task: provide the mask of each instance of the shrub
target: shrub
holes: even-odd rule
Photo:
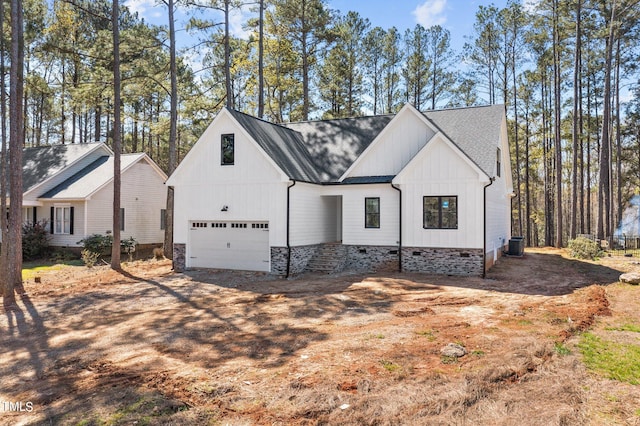
[[[87,249],[83,249],[81,253],[81,258],[85,265],[89,268],[93,267],[96,263],[100,255],[99,254]]]
[[[108,235],[93,234],[77,242],[82,245],[84,249],[99,255],[97,256],[110,255],[113,242],[113,235]],[[120,240],[121,251],[130,254],[134,252],[137,241],[132,237]]]
[[[600,256],[601,256],[602,252],[600,248],[596,242],[584,237],[577,237],[576,239],[570,240],[568,246],[571,256],[578,259],[585,259],[594,260]]]
[[[112,245],[113,239],[114,238],[110,235],[93,234],[77,242],[82,245],[84,249],[97,254],[100,256],[109,253]]]
[[[43,221],[23,224],[22,229],[22,250],[24,259],[29,260],[37,259],[43,257],[49,249],[49,241],[50,237],[47,226],[48,222],[45,220]]]

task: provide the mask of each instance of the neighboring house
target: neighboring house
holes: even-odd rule
[[[221,111],[167,181],[175,190],[174,237],[174,264],[177,269],[202,267],[265,271],[285,275],[299,273],[318,265],[317,257],[335,256],[331,268],[365,270],[388,269],[448,274],[483,275],[501,254],[510,237],[510,207],[513,194],[504,105],[421,112],[406,104],[398,114],[369,117],[276,125],[229,109]]]
[[[103,143],[51,145],[24,149],[23,154],[23,216],[25,222],[46,221],[51,236],[50,245],[54,247],[80,247],[79,240],[93,234],[105,234],[112,231],[113,197],[113,179],[114,163],[113,152]],[[139,245],[162,243],[164,238],[164,220],[163,215],[166,204],[165,174],[145,153],[121,155],[121,239],[134,237]]]

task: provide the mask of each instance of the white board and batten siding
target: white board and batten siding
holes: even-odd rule
[[[339,241],[341,237],[339,226],[341,210],[341,198],[337,196],[323,196],[323,186],[297,182],[290,190],[290,245],[299,246]]]
[[[179,173],[174,173],[167,183],[175,188],[174,236],[174,244],[186,244],[186,267],[196,267],[190,260],[195,257],[192,248],[199,250],[199,237],[193,237],[191,230],[193,223],[204,222],[244,223],[250,226],[254,223],[268,224],[268,241],[269,246],[286,246],[286,203],[288,179],[268,159],[246,132],[224,111],[215,119],[179,166]],[[234,134],[234,165],[221,165],[221,138],[223,134]],[[239,235],[231,236],[233,241],[227,241],[235,247],[240,244],[243,237]],[[218,234],[222,240],[226,240],[225,235]]]
[[[125,209],[124,231],[121,231],[121,239],[134,237],[138,244],[153,244],[162,243],[164,239],[164,232],[161,228],[161,210],[166,208],[166,201],[167,191],[162,178],[149,163],[141,159],[122,173],[121,200],[121,208]],[[111,182],[93,194],[87,202],[87,218],[85,235],[99,234],[103,235],[108,231],[112,231],[113,197],[113,183]],[[76,221],[77,226],[82,222]]]
[[[416,247],[457,248],[482,248],[484,232],[483,213],[483,187],[486,183],[481,182],[477,171],[440,136],[436,136],[418,155],[416,159],[393,181],[400,185],[403,191],[403,246]],[[423,216],[423,200],[424,196],[457,196],[458,210],[458,229],[424,229]]]
[[[391,183],[385,184],[345,185],[339,187],[342,194],[343,228],[342,241],[344,245],[356,245],[393,246],[398,244],[399,234],[399,193],[391,187]],[[380,198],[380,228],[365,228],[365,198]]]
[[[375,176],[396,175],[401,171],[435,134],[434,130],[425,122],[425,118],[421,116],[419,112],[412,113],[406,110],[414,108],[407,105],[386,127],[345,174],[345,177],[366,176]]]

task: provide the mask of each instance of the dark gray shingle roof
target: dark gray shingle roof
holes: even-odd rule
[[[370,184],[387,183],[391,183],[396,175],[385,175],[381,176],[365,176],[349,177],[344,179],[341,183],[348,184]]]
[[[310,121],[278,125],[229,109],[232,115],[290,178],[309,182],[322,183],[336,182],[391,121],[395,115],[386,115],[330,120]],[[503,105],[485,106],[425,111],[421,113],[455,144],[482,170],[489,176],[495,176],[496,150],[499,144],[504,109]],[[352,179],[345,179],[345,183],[370,183],[373,179],[385,183],[390,182],[389,176],[368,176],[362,182]]]
[[[89,144],[76,144],[54,145],[27,148],[23,150],[23,182],[24,192],[26,192],[62,170],[89,152],[97,147],[101,143],[93,143]]]
[[[337,181],[342,175],[385,127],[392,119],[394,115],[375,116],[343,119],[301,122],[297,123],[288,123],[283,125],[300,133],[308,150],[320,173],[323,181]]]
[[[46,199],[84,199],[89,196],[105,184],[113,180],[114,166],[114,156],[102,156],[75,174],[73,176],[39,197]],[[121,155],[121,170],[124,170],[132,164],[139,160],[145,154],[139,153],[134,154],[125,154]]]
[[[318,174],[317,169],[304,145],[300,134],[288,128],[267,122],[263,120],[229,109],[228,110],[231,114],[259,145],[290,178],[302,181],[311,182],[320,182],[320,177]]]
[[[502,121],[504,114],[504,105],[493,105],[487,106],[427,111],[422,113],[432,122],[478,166],[490,177],[496,176],[496,149],[499,145]]]

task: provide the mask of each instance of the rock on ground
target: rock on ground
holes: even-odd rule
[[[640,272],[629,272],[621,275],[620,274],[619,281],[621,282],[636,285],[640,284]]]

